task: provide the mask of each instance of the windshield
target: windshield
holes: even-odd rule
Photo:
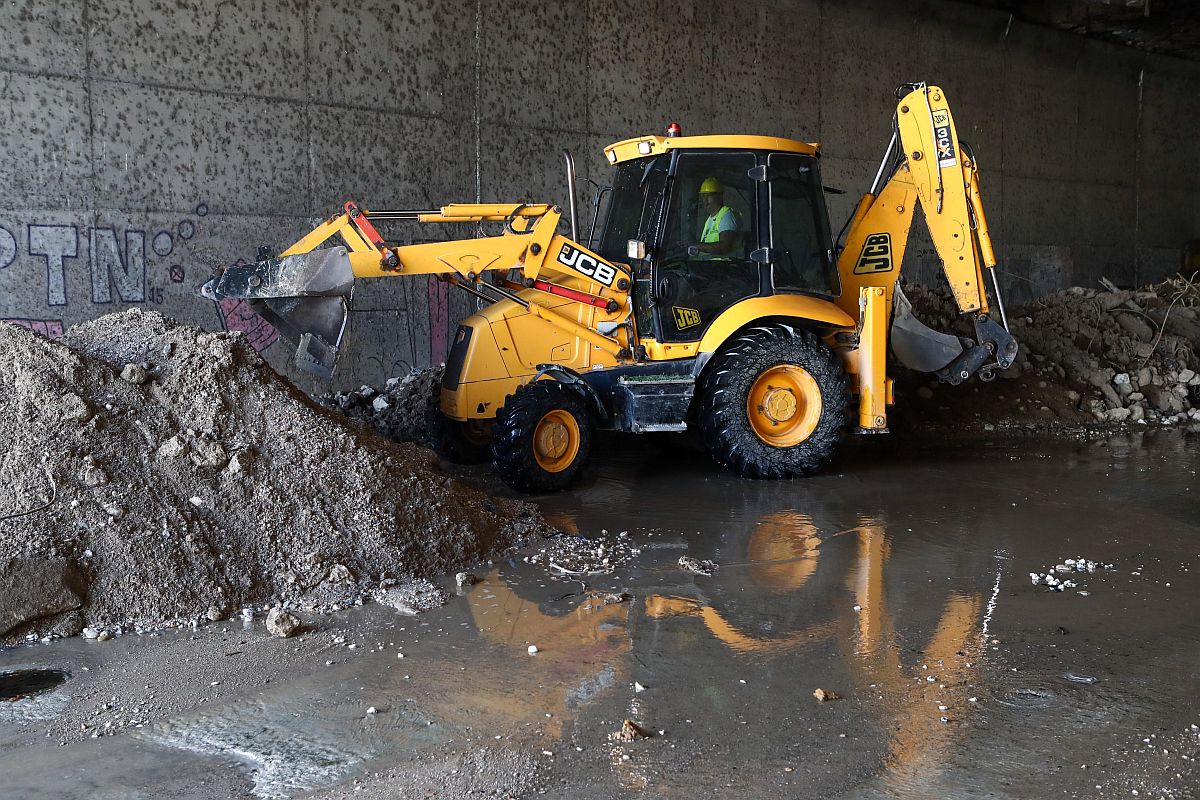
[[[608,198],[606,217],[597,253],[607,260],[628,263],[627,246],[629,240],[640,240],[649,243],[657,222],[656,215],[661,209],[661,199],[669,164],[669,156],[665,155],[621,163],[617,167],[612,189]]]

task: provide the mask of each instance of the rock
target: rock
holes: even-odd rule
[[[1131,415],[1131,410],[1123,407],[1114,407],[1105,412],[1106,419],[1110,421],[1126,421]]]
[[[281,638],[287,638],[295,634],[302,624],[299,618],[279,607],[274,607],[269,611],[266,621],[266,629],[271,635]]]
[[[89,488],[96,488],[104,485],[108,483],[108,476],[103,470],[93,464],[86,464],[81,473],[81,478],[84,484]]]
[[[215,606],[210,606],[206,612],[206,617],[211,621],[216,622],[225,619],[227,613],[221,607]]]
[[[1150,368],[1144,367],[1138,371],[1137,379],[1140,387],[1144,387],[1151,383],[1152,373]]]
[[[229,459],[225,472],[231,475],[245,475],[249,474],[253,457],[252,451],[248,448],[235,451]]]
[[[817,688],[813,693],[814,698],[819,702],[824,702],[833,701],[841,699],[841,695],[835,692],[826,690],[822,688]]]
[[[1110,409],[1123,406],[1121,398],[1117,392],[1109,385],[1106,384],[1099,387],[1102,394],[1107,405]]]
[[[385,411],[391,407],[384,395],[378,395],[373,399],[371,404],[374,411],[378,413]]]
[[[91,417],[91,411],[85,401],[74,392],[68,392],[62,395],[59,416],[61,420],[68,422],[83,422]]]
[[[112,640],[113,636],[111,632],[107,630],[101,630],[96,637],[96,641],[107,641]]]
[[[1149,403],[1155,407],[1158,411],[1166,413],[1171,411],[1173,401],[1179,399],[1177,395],[1164,386],[1156,384],[1152,384],[1146,388],[1144,393]]]
[[[466,572],[460,572],[456,574],[456,585],[461,588],[473,585],[478,582],[478,578],[474,574]]]
[[[336,564],[330,569],[327,580],[331,583],[339,583],[348,582],[353,580],[353,575],[347,567],[341,564]]]
[[[100,631],[95,628],[89,627],[85,627],[82,632],[82,637],[89,640],[93,640],[98,638]]]
[[[1130,385],[1130,376],[1126,373],[1118,373],[1114,375],[1112,382],[1115,386]]]
[[[145,368],[140,365],[132,363],[127,363],[121,371],[121,378],[132,384],[139,385],[144,384],[148,379],[148,374]]]
[[[1184,384],[1190,384],[1197,376],[1197,372],[1189,368],[1185,368],[1180,371],[1178,375],[1178,382]]]
[[[609,736],[611,740],[619,742],[631,742],[636,740],[649,738],[653,736],[652,732],[630,719],[625,719],[620,729]]]
[[[183,455],[189,449],[189,444],[185,438],[177,434],[163,442],[158,448],[156,452],[156,458],[166,460],[174,459]]]
[[[1131,405],[1128,410],[1130,411],[1129,420],[1133,422],[1144,420],[1145,416],[1145,412],[1142,406],[1138,405]]]
[[[229,459],[227,452],[220,442],[205,438],[199,438],[192,442],[190,458],[197,466],[216,469],[225,467]]]
[[[79,608],[82,603],[84,582],[82,576],[73,563],[65,559],[52,559],[28,557],[11,559],[0,568],[0,629],[0,636],[19,626]]]
[[[532,656],[537,654],[539,652],[539,648],[536,645],[530,644],[527,649],[527,653]]]
[[[703,560],[688,556],[681,556],[678,561],[678,565],[684,569],[703,576],[711,576],[718,569],[719,565],[711,560]]]
[[[428,580],[417,579],[395,587],[376,589],[372,596],[377,603],[389,606],[404,614],[415,615],[440,607],[450,599],[445,592]]]
[[[1130,335],[1146,343],[1150,342],[1155,338],[1155,330],[1139,316],[1133,313],[1118,313],[1116,316],[1117,323]]]

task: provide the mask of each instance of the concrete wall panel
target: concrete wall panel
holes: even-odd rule
[[[94,76],[125,81],[304,100],[305,96],[305,38],[303,0],[245,0],[236,4],[180,2],[173,0],[107,0],[89,5],[92,69]]]
[[[470,119],[474,108],[476,48],[476,10],[471,3],[429,1],[396,3],[383,0],[328,0],[309,4],[309,97],[313,102],[331,105],[348,105],[459,119]]]
[[[0,72],[0,174],[5,177],[0,183],[0,207],[19,208],[82,208],[91,203],[91,157],[88,124],[88,104],[83,85],[77,81],[55,77],[43,77],[10,72]]]
[[[4,45],[0,50],[0,70],[28,71],[51,75],[81,76],[85,70],[86,51],[84,44],[86,27],[84,23],[85,0],[64,0],[60,2],[48,3],[43,0],[12,0],[0,4],[0,40]]]
[[[95,164],[98,201],[107,207],[185,211],[203,201],[219,213],[300,215],[307,213],[306,150],[303,109],[291,103],[250,98],[234,101],[221,95],[103,82],[93,86]]]

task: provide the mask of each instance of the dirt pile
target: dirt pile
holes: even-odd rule
[[[1137,423],[1172,425],[1200,420],[1200,284],[1179,278],[1139,290],[1121,290],[1109,285],[1103,290],[1074,287],[1048,295],[1008,314],[1011,328],[1021,347],[1017,362],[990,385],[973,381],[957,387],[939,385],[931,376],[906,373],[898,379],[904,398],[897,401],[900,409],[916,395],[916,401],[905,417],[918,417],[928,425],[975,421],[982,424]],[[947,294],[919,287],[904,288],[919,318],[932,328],[966,336],[972,333]]]
[[[26,632],[73,634],[83,628],[148,627],[222,618],[240,608],[275,604],[324,609],[356,602],[363,594],[394,586],[399,579],[444,573],[546,531],[539,514],[527,504],[487,496],[435,471],[432,454],[416,446],[391,444],[369,432],[350,429],[273,371],[238,334],[210,333],[178,325],[157,314],[134,310],[75,327],[58,343],[0,322],[0,549],[0,633],[12,638]]]

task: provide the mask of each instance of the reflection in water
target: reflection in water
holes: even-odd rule
[[[751,562],[750,577],[760,587],[773,593],[785,593],[800,590],[815,571],[821,541],[819,532],[809,515],[794,511],[781,511],[764,515],[756,525],[748,544],[747,555]]]
[[[964,724],[972,713],[971,686],[979,679],[984,643],[980,636],[983,601],[980,594],[951,592],[945,600],[935,630],[920,652],[920,664],[903,665],[895,618],[889,606],[885,578],[891,546],[879,521],[870,521],[859,527],[857,546],[858,560],[847,581],[859,608],[853,636],[853,650],[849,662],[861,685],[877,688],[887,708],[892,733],[885,762],[887,786],[900,797],[928,797],[928,787],[934,785],[953,742],[967,731]]]

